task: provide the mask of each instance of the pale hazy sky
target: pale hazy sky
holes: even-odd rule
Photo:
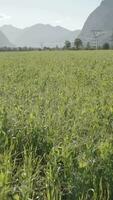
[[[18,27],[24,27],[32,25],[37,23],[41,23],[55,25],[59,25],[73,30],[76,29],[81,29],[85,21],[90,13],[99,5],[102,0],[0,0],[0,26],[6,24],[10,24],[14,25]]]

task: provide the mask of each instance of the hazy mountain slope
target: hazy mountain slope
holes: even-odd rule
[[[98,8],[93,11],[88,18],[79,36],[84,42],[93,42],[94,38],[94,33],[91,31],[96,30],[97,30],[98,34],[100,35],[99,40],[100,44],[104,43],[105,42],[110,42],[110,38],[112,34],[113,30],[113,0],[103,0]]]
[[[38,47],[42,47],[46,46],[51,47],[55,47],[56,45],[61,46],[65,45],[64,44],[64,41],[67,40],[74,41],[75,38],[79,35],[80,31],[81,30],[71,31],[69,30],[59,26],[53,27],[55,26],[41,24],[37,24],[30,27],[24,29],[20,29],[15,27],[11,25],[5,25],[1,27],[0,26],[0,31],[2,31],[6,36],[9,40],[11,42],[17,46],[21,46],[21,47],[25,46]]]
[[[25,46],[40,47],[44,46],[55,47],[57,45],[62,46],[64,45],[64,41],[67,40],[73,41],[78,35],[80,32],[79,30],[75,31],[71,31],[67,29],[63,28],[59,26],[54,27],[50,25],[37,24],[35,25],[24,29],[22,34],[21,35],[16,41],[16,45],[19,46]]]
[[[21,35],[22,31],[22,29],[17,28],[11,25],[5,25],[1,27],[0,26],[0,31],[2,31],[6,36],[9,40],[10,42],[15,43],[15,40]]]
[[[13,47],[13,46],[9,41],[6,36],[1,32],[3,31],[0,31],[0,47]]]

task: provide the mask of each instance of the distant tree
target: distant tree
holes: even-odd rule
[[[67,40],[65,42],[64,48],[66,49],[70,49],[71,47],[71,42]]]
[[[55,49],[58,50],[60,49],[58,45],[56,45]]]
[[[87,42],[86,49],[88,50],[92,49],[91,48],[90,42]]]
[[[74,45],[78,51],[83,45],[82,40],[78,38],[76,38],[74,42]]]
[[[103,49],[107,49],[105,50],[110,49],[110,47],[109,43],[104,43],[103,45]]]
[[[113,32],[110,38],[111,44],[111,48],[113,49]]]

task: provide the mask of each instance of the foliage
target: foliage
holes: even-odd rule
[[[110,47],[109,43],[104,43],[103,45],[103,49],[107,49],[105,50],[110,49]]]
[[[90,50],[91,48],[90,42],[87,42],[86,49],[86,50]]]
[[[71,42],[66,40],[65,43],[64,48],[69,49],[71,48]]]
[[[78,51],[83,45],[82,40],[78,38],[76,38],[74,42],[74,45]]]
[[[89,200],[113,200],[113,106],[113,60],[112,51],[65,51],[57,52],[59,51],[47,52],[16,52],[0,53],[0,199],[5,200]]]

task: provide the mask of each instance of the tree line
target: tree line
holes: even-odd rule
[[[89,41],[86,46],[83,45],[83,41],[79,38],[76,38],[73,43],[71,41],[67,40],[64,42],[64,46],[63,47],[59,47],[58,45],[55,47],[48,47],[44,46],[43,48],[36,47],[38,48],[28,47],[5,47],[7,46],[3,47],[0,47],[0,51],[42,51],[46,50],[44,51],[49,50],[81,50],[83,49],[88,50],[92,50],[96,49],[96,47],[92,47],[92,46]],[[113,49],[110,45],[110,44],[106,42],[102,45],[104,46],[98,46],[97,50],[98,49]]]
[[[89,43],[91,42],[87,42],[86,46],[84,46],[82,40],[79,38],[77,38],[75,39],[73,44],[68,40],[66,40],[64,45],[64,49],[74,49],[79,50],[81,49],[92,50],[97,48],[93,46]],[[100,49],[104,49],[108,50],[109,49],[113,49],[113,47],[111,47],[109,43],[105,42],[102,46],[98,46],[97,50],[98,49],[99,50]]]

